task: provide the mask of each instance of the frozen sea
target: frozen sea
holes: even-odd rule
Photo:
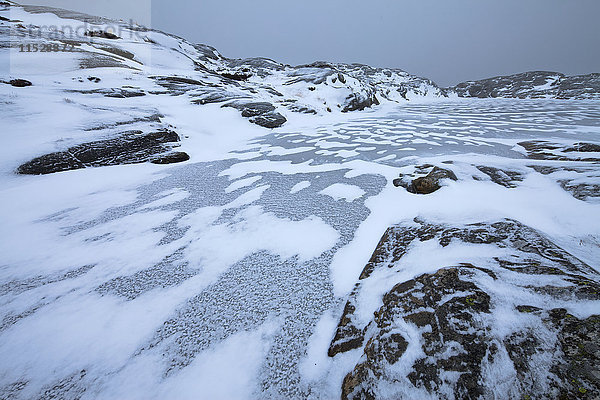
[[[600,104],[596,101],[524,100],[446,100],[440,102],[387,107],[330,120],[303,119],[237,142],[217,155],[199,156],[182,165],[160,166],[147,164],[86,169],[36,177],[18,177],[5,173],[0,203],[0,398],[207,398],[218,399],[273,398],[339,398],[341,380],[356,362],[354,354],[328,358],[327,350],[346,299],[387,226],[420,217],[450,224],[512,218],[539,230],[600,271],[600,192],[599,162],[529,158],[520,143],[534,140],[567,147],[583,142],[600,143]],[[459,178],[429,196],[413,195],[391,183],[402,173],[409,174],[422,163],[451,168]],[[517,172],[522,178],[512,187],[498,186],[476,168],[486,166]],[[587,185],[591,194],[582,200],[563,188],[572,184]],[[211,136],[194,138],[194,145],[211,148]],[[556,168],[555,172],[544,174],[534,167]],[[10,124],[19,127],[18,115]]]

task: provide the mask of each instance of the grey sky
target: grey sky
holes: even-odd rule
[[[110,17],[131,18],[154,28],[177,34],[193,42],[211,44],[225,56],[234,58],[260,56],[291,64],[298,64],[321,60],[340,62],[356,62],[385,67],[397,67],[432,79],[441,85],[450,85],[466,80],[539,69],[559,71],[569,74],[600,72],[600,0],[338,0],[310,0],[296,1],[274,0],[199,0],[108,0],[89,2],[78,0],[21,0],[25,2],[57,6]]]

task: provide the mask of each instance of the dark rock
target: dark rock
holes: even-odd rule
[[[288,110],[295,112],[306,114],[313,114],[313,115],[317,114],[317,111],[307,106],[295,104],[292,104],[288,106]]]
[[[580,143],[575,143],[572,147],[568,147],[562,151],[567,152],[600,152],[600,145],[598,144],[579,142]]]
[[[190,158],[188,154],[184,152],[171,152],[173,153],[168,153],[157,157],[150,160],[153,164],[168,164],[177,163],[181,162],[188,161]]]
[[[287,120],[284,116],[276,112],[275,108],[272,104],[265,102],[232,102],[224,105],[221,107],[231,107],[241,111],[242,117],[250,118],[250,122],[268,128],[277,128],[284,124]]]
[[[288,120],[284,116],[276,112],[270,112],[263,114],[250,118],[250,122],[266,128],[276,128],[282,126]]]
[[[223,105],[223,107],[229,107],[234,108],[241,111],[243,117],[251,117],[256,116],[270,112],[275,110],[275,108],[272,104],[265,102],[248,102],[244,103],[240,102],[234,102]]]
[[[98,83],[102,80],[100,78],[91,76],[86,79],[91,82]]]
[[[85,90],[69,90],[65,92],[71,92],[85,94],[101,94],[106,97],[113,98],[124,98],[141,97],[147,95],[143,90],[131,88],[101,88],[103,89]]]
[[[90,31],[86,31],[83,35],[90,37],[94,37],[108,39],[114,40],[116,39],[120,39],[120,37],[111,32],[99,30],[94,31],[94,30]]]
[[[57,152],[38,157],[20,166],[17,171],[20,174],[28,174],[37,175],[77,169],[91,167],[138,163],[149,161],[154,156],[168,151],[174,142],[180,141],[178,135],[172,131],[162,131],[145,134],[138,131],[122,133],[118,138],[96,141],[74,146],[64,151]]]
[[[79,64],[81,69],[106,68],[118,68],[135,69],[130,67],[122,62],[117,58],[113,56],[109,56],[95,53],[83,53],[84,55],[80,60]]]
[[[15,87],[25,87],[32,86],[32,84],[30,81],[22,79],[14,79],[7,82],[11,85]]]
[[[484,166],[477,166],[477,169],[489,176],[493,182],[499,185],[509,188],[515,188],[517,185],[514,183],[523,181],[523,175],[518,172],[500,169],[492,167]]]
[[[349,302],[347,302],[344,309],[341,320],[338,324],[335,335],[328,350],[328,355],[332,357],[339,353],[343,353],[353,349],[360,348],[363,344],[364,329],[360,330],[356,328],[351,319],[355,311],[355,307]]]
[[[198,98],[196,98],[191,102],[194,104],[201,105],[213,103],[219,103],[223,102],[230,101],[236,97],[225,91],[214,91],[205,93]]]
[[[587,143],[581,142],[568,145],[539,140],[519,142],[518,145],[524,148],[527,152],[528,158],[539,160],[568,161],[600,162],[600,157],[586,154],[600,151],[600,145],[593,143]]]
[[[374,105],[378,105],[380,104],[374,92],[370,92],[367,96],[357,93],[353,93],[347,98],[342,112],[357,111],[361,111]]]
[[[271,112],[275,110],[275,107],[269,103],[245,103],[241,111],[241,115],[246,118],[253,117]]]
[[[429,194],[434,192],[441,188],[441,181],[444,179],[448,179],[456,181],[457,179],[456,175],[451,170],[440,168],[436,166],[426,176],[415,179],[412,182],[407,188],[410,193],[419,194]],[[395,180],[393,184],[402,186],[402,180]]]
[[[115,47],[101,46],[100,49],[102,50],[121,57],[131,60],[133,60],[135,56],[134,54],[128,51]]]
[[[512,75],[495,77],[476,81],[463,82],[446,90],[457,93],[459,97],[468,97],[491,98],[499,97],[514,98],[542,98],[549,97],[563,99],[575,99],[600,98],[600,73],[594,73],[586,75],[572,76],[568,77],[561,73],[544,71],[531,71]]]
[[[361,347],[364,353],[353,369],[342,381],[342,399],[364,399],[380,397],[380,386],[388,387],[388,398],[404,398],[404,394],[426,389],[431,397],[471,399],[497,397],[497,389],[489,379],[490,370],[498,358],[509,375],[512,366],[514,374],[505,390],[505,398],[576,398],[585,393],[597,393],[600,388],[600,316],[578,319],[563,309],[548,309],[547,305],[557,301],[575,307],[587,301],[589,308],[600,299],[599,275],[590,267],[563,250],[534,230],[515,221],[507,220],[489,224],[474,224],[452,227],[415,220],[416,225],[401,225],[389,228],[383,236],[348,299],[328,353],[331,357]],[[406,270],[398,269],[398,262],[412,245],[432,240],[442,247],[462,242],[469,245],[497,246],[506,256],[491,258],[484,268],[465,262],[406,280]],[[358,312],[362,291],[374,287],[370,279],[379,279],[385,273],[387,283],[394,283],[393,267],[403,276],[382,298],[381,305],[369,322],[362,322],[355,316]],[[512,287],[530,299],[544,297],[533,305],[516,304],[503,309],[504,314],[514,309],[514,326],[504,338],[497,334],[505,328],[494,316],[496,304],[510,304],[513,297],[507,298],[505,288],[494,290],[496,280]],[[411,357],[405,357],[409,346],[420,346],[421,356],[411,351]],[[549,285],[544,276],[551,276],[556,285]],[[507,366],[502,354],[507,354],[512,364]]]
[[[220,75],[228,79],[239,81],[245,81],[249,79],[252,75],[251,73],[237,72],[224,72],[220,73]]]

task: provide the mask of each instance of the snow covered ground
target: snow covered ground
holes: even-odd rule
[[[326,351],[343,303],[384,230],[392,224],[409,221],[418,216],[451,223],[477,222],[506,217],[516,219],[549,235],[594,268],[600,269],[600,203],[576,199],[552,178],[527,167],[533,164],[553,165],[560,162],[527,160],[516,143],[530,139],[561,141],[598,140],[600,109],[590,102],[475,100],[374,111],[343,121],[283,128],[258,136],[220,156],[168,167],[145,164],[88,169],[35,177],[4,176],[2,194],[1,325],[2,385],[5,391],[26,399],[50,390],[70,398],[80,393],[93,398],[197,398],[199,393],[214,398],[298,397],[328,398],[337,394],[348,366],[327,357]],[[427,197],[411,194],[390,184],[399,173],[415,163],[437,163],[449,161],[460,180]],[[523,172],[524,178],[515,189],[471,179],[475,165],[502,167]],[[188,131],[207,147],[211,147],[211,136]],[[468,257],[464,248],[444,263]],[[597,168],[592,177],[580,177],[598,185]],[[386,288],[376,287],[374,302]]]
[[[84,69],[64,54],[11,54],[3,48],[0,57],[11,58],[11,77],[30,79],[35,85],[17,89],[2,84],[0,175],[0,398],[107,398],[148,399],[339,398],[342,381],[361,355],[354,352],[328,358],[327,351],[346,300],[387,227],[421,218],[452,225],[512,218],[539,231],[600,272],[600,171],[597,161],[584,160],[582,153],[560,150],[581,143],[600,143],[600,105],[599,101],[439,99],[398,104],[392,101],[358,113],[287,114],[288,123],[271,131],[251,124],[232,108],[193,104],[194,94],[173,96],[160,92],[150,73],[188,74],[194,67],[177,40],[151,32],[152,40],[172,41],[177,50],[163,59],[155,51],[151,60],[120,59],[127,67]],[[189,162],[173,165],[136,164],[83,169],[38,176],[15,175],[14,169],[31,158],[75,144],[116,135],[122,125],[143,130],[161,126],[171,126],[182,138],[180,149],[192,156]],[[422,163],[449,167],[459,179],[428,196],[415,195],[391,183],[400,174],[411,174]],[[124,83],[146,92],[145,97],[113,98],[83,91],[97,89],[87,75],[101,78],[102,88],[123,87]],[[435,268],[491,255],[456,245],[435,260]],[[432,250],[422,246],[407,257],[406,280],[430,269],[422,262]],[[520,142],[546,141],[555,145],[549,152],[570,159],[534,158]],[[375,311],[388,287],[377,284],[364,297],[364,310]],[[479,168],[483,166],[516,174],[510,185],[497,184]],[[598,311],[599,302],[583,302],[576,315],[586,317]],[[55,18],[46,14],[30,14],[14,9],[11,18]],[[42,69],[31,60],[43,61],[47,68]],[[143,118],[160,113],[160,121]],[[599,154],[587,151],[584,156],[599,158]],[[122,46],[134,52],[136,43]]]

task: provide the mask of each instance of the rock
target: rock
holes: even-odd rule
[[[519,142],[518,145],[524,148],[527,152],[528,158],[539,160],[572,161],[600,162],[600,156],[587,154],[592,153],[600,152],[600,145],[595,143],[576,142],[569,145],[562,143],[556,143],[540,140]]]
[[[74,93],[89,94],[101,94],[105,96],[111,98],[124,98],[141,97],[147,94],[142,90],[134,88],[100,88],[102,89],[84,90],[67,90],[66,92]]]
[[[250,122],[266,128],[276,128],[282,126],[288,120],[284,116],[276,112],[269,112],[264,114],[250,118]]]
[[[111,32],[99,30],[93,30],[89,31],[85,31],[84,35],[90,37],[94,37],[108,39],[114,40],[116,39],[120,39],[120,37]]]
[[[506,170],[492,167],[484,166],[477,166],[477,170],[478,169],[485,174],[490,177],[493,182],[499,185],[509,188],[514,188],[518,186],[514,183],[523,181],[523,176],[520,172]]]
[[[361,111],[374,105],[378,105],[380,104],[374,92],[372,92],[365,95],[358,93],[353,93],[347,98],[344,106],[341,112]]]
[[[276,128],[282,126],[287,120],[284,116],[273,110],[277,109],[272,104],[265,102],[238,102],[225,103],[222,107],[231,107],[241,111],[242,117],[250,118],[250,122],[268,128]]]
[[[265,102],[232,102],[221,106],[224,107],[229,107],[234,108],[241,111],[243,117],[249,117],[256,116],[276,110],[272,104]]]
[[[436,166],[426,176],[414,179],[407,189],[410,193],[419,194],[429,194],[434,192],[441,188],[441,181],[444,179],[448,179],[457,181],[457,177],[451,170],[440,168]],[[400,184],[402,187],[401,182],[395,180],[394,185]]]
[[[591,143],[578,142],[578,143],[573,144],[572,147],[568,147],[562,151],[566,152],[599,152],[600,154],[600,145]]]
[[[249,79],[252,75],[251,73],[236,71],[234,72],[221,72],[220,75],[228,79],[239,81],[245,81]]]
[[[89,167],[104,166],[148,162],[153,156],[167,152],[175,142],[179,141],[178,135],[172,131],[166,130],[145,134],[139,131],[126,132],[115,138],[86,143],[71,147],[67,150],[48,154],[34,159],[20,166],[17,171],[20,174],[30,174],[35,175],[46,174]]]
[[[448,226],[416,220],[414,224],[391,226],[383,236],[348,299],[328,352],[333,357],[354,349],[362,349],[362,356],[342,383],[342,399],[373,399],[381,397],[381,388],[386,387],[385,398],[404,398],[408,392],[415,398],[576,398],[585,393],[598,393],[600,383],[600,316],[574,317],[568,308],[591,307],[600,300],[599,274],[531,228],[511,220],[459,226]],[[441,249],[464,243],[465,262],[436,269],[433,260],[430,273],[422,273],[409,280],[411,266],[397,263],[414,247],[430,240]],[[361,308],[373,303],[363,301],[375,285],[390,285],[369,322],[356,316],[369,314]],[[490,251],[489,261],[479,258],[484,267],[467,262],[469,250],[481,245]],[[527,305],[517,302],[525,298],[536,301]],[[558,302],[566,308],[548,308]],[[493,374],[503,370],[500,380]],[[501,249],[501,253],[495,253],[493,248]],[[438,259],[434,253],[430,260]]]
[[[14,79],[7,82],[11,85],[15,87],[25,87],[32,86],[32,84],[30,81],[22,79]]]
[[[559,82],[556,97],[560,99],[596,99],[600,97],[600,73],[590,73],[592,74],[566,77]]]
[[[172,152],[157,157],[150,160],[151,163],[158,164],[168,164],[177,163],[181,162],[188,161],[190,158],[188,154],[184,152]]]
[[[568,77],[561,73],[544,71],[532,71],[512,75],[495,77],[481,80],[464,82],[446,90],[456,93],[460,97],[471,97],[488,98],[492,97],[521,98],[544,98],[575,99],[600,98],[600,73],[594,73],[586,75],[572,76]]]
[[[110,46],[100,46],[99,49],[124,58],[131,60],[133,60],[135,56],[134,54],[130,52],[116,47]]]

